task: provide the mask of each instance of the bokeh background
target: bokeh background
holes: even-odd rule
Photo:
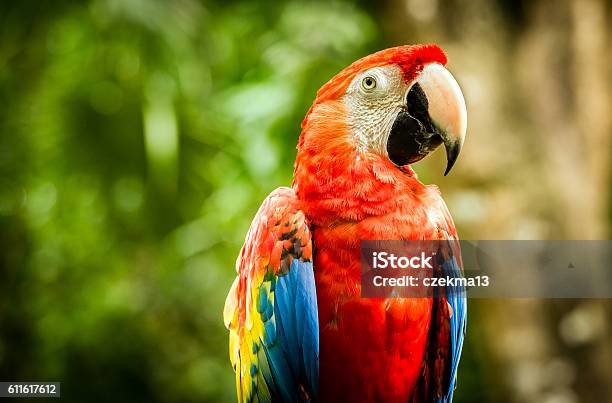
[[[443,151],[416,166],[422,180],[440,185],[463,239],[608,239],[611,227],[610,158],[611,153],[610,40],[611,5],[602,0],[470,0],[389,0],[374,2],[299,2],[94,0],[1,2],[0,21],[0,380],[61,380],[63,401],[190,402],[234,400],[234,383],[221,311],[234,274],[234,263],[252,216],[265,196],[277,186],[290,184],[300,123],[317,89],[340,69],[361,56],[392,45],[435,41],[448,52],[449,66],[464,89],[469,111],[469,131],[463,154],[450,177],[443,178]],[[612,401],[612,309],[608,300],[471,300],[467,340],[459,375],[458,402],[534,402],[563,403]]]

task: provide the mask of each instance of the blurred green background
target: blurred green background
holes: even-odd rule
[[[234,273],[234,263],[250,221],[264,197],[275,187],[289,184],[301,121],[320,85],[353,60],[379,49],[399,44],[437,42],[448,52],[450,68],[463,86],[470,114],[468,140],[454,173],[443,179],[443,152],[416,166],[423,181],[439,184],[464,239],[593,239],[610,237],[610,133],[609,4],[596,0],[527,1],[391,0],[376,2],[298,2],[97,0],[2,2],[0,12],[0,380],[61,380],[63,401],[189,402],[234,400],[234,376],[228,359],[227,333],[222,324],[222,306]],[[611,402],[612,355],[611,308],[607,301],[497,301],[471,300],[468,335],[459,377],[458,402]]]

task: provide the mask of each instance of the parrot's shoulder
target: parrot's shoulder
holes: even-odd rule
[[[233,284],[227,298],[224,313],[224,321],[229,329],[233,319],[241,313],[248,318],[249,313],[246,309],[246,299],[250,297],[245,289],[262,283],[266,274],[273,275],[282,275],[288,272],[294,259],[308,262],[312,261],[312,239],[308,223],[304,214],[299,207],[300,203],[293,189],[288,187],[279,187],[273,191],[265,198],[253,219],[236,262],[236,270],[238,275]]]
[[[239,273],[243,270],[262,270],[266,267],[273,267],[276,274],[287,271],[293,258],[310,261],[312,256],[312,247],[310,230],[305,216],[300,207],[300,202],[292,188],[284,187],[279,187],[269,194],[263,202],[255,216],[246,237],[236,268]]]
[[[435,225],[439,233],[438,239],[445,240],[457,240],[458,237],[455,225],[450,212],[442,196],[442,194],[437,185],[427,185],[421,197],[423,204],[427,209],[427,214],[431,223]]]

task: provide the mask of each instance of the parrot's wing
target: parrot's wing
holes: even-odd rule
[[[450,356],[448,360],[448,373],[446,377],[448,384],[444,383],[441,385],[446,386],[445,396],[438,401],[443,402],[451,402],[456,384],[457,371],[462,351],[467,322],[467,305],[465,289],[462,285],[456,285],[451,287],[447,287],[446,294],[446,298],[441,298],[437,299],[436,308],[438,312],[437,317],[438,322],[443,321],[449,323],[450,352]],[[443,265],[443,273],[451,278],[459,278],[463,277],[463,270],[458,241],[455,239],[450,241],[450,250],[457,252],[450,255]],[[446,323],[440,326],[446,330]]]
[[[456,384],[457,371],[461,355],[466,328],[467,312],[467,305],[465,288],[460,285],[447,286],[441,298],[434,298],[432,310],[432,320],[430,327],[428,345],[421,378],[415,390],[413,397],[413,402],[433,402],[447,403],[452,402],[453,394]],[[434,210],[431,215],[435,220],[438,226],[439,240],[449,242],[444,248],[444,257],[438,269],[441,277],[459,278],[463,277],[463,264],[461,259],[460,246],[452,218],[442,198],[438,196],[433,204]]]
[[[298,401],[315,400],[318,387],[319,349],[318,313],[312,259],[312,240],[310,231],[293,189],[279,187],[266,198],[253,221],[236,264],[238,275],[228,295],[224,310],[224,321],[230,332],[230,359],[235,370],[238,400],[242,402],[271,401]]]

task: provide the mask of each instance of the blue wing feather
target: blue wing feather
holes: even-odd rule
[[[318,330],[318,316],[314,275],[311,262],[301,262],[297,259],[294,259],[288,274],[277,279],[275,294],[275,312],[280,350],[290,370],[291,379],[285,379],[281,381],[292,383],[292,390],[303,389],[311,399],[316,399],[316,395],[318,380],[318,353],[319,349]],[[279,356],[273,355],[270,360],[281,360]],[[296,396],[289,396],[294,402]],[[296,387],[296,382],[304,382]]]
[[[463,345],[467,321],[467,309],[465,288],[461,286],[447,288],[447,300],[452,309],[452,314],[450,318],[451,363],[450,368],[450,377],[447,395],[437,401],[441,402],[452,402],[453,395],[456,383],[457,372]],[[451,277],[458,278],[463,276],[461,268],[455,256],[452,256],[450,260],[446,261],[443,265],[443,272]]]

